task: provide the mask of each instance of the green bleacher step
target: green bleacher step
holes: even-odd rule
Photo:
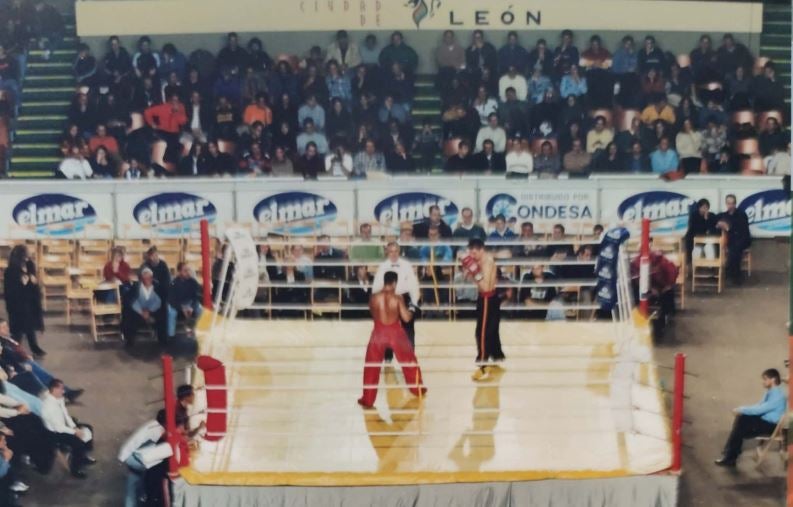
[[[51,179],[54,175],[54,171],[50,170],[16,170],[12,168],[9,172],[8,177],[16,179]]]
[[[23,129],[15,131],[15,142],[18,143],[22,142],[35,143],[53,142],[57,144],[62,135],[62,130],[58,129],[43,129]]]
[[[76,88],[72,86],[56,87],[30,87],[30,86],[23,89],[23,100],[70,100],[75,92]]]
[[[18,142],[13,145],[13,160],[15,161],[20,157],[50,157],[59,155],[59,146],[57,142],[26,143],[22,142]]]
[[[62,128],[67,120],[67,115],[21,115],[17,121],[17,128],[24,130],[31,130],[41,128],[51,129],[54,127]]]
[[[57,87],[74,86],[75,80],[73,76],[69,75],[35,75],[29,73],[25,75],[23,90],[27,87]]]
[[[775,61],[779,60],[788,59],[790,58],[791,51],[790,46],[761,46],[761,54],[770,58]]]
[[[37,49],[28,51],[28,63],[45,63],[49,62],[58,63],[68,63],[70,66],[76,58],[77,52],[70,49],[62,49],[51,51],[49,59],[45,60],[44,56],[46,51]]]
[[[48,171],[52,174],[57,168],[61,160],[61,157],[53,156],[39,156],[35,157],[23,156],[14,156],[11,161],[11,170],[19,172],[26,171]]]
[[[55,115],[63,112],[67,110],[70,104],[70,101],[62,101],[23,101],[22,108],[22,115]]]
[[[763,30],[764,34],[780,34],[791,35],[791,23],[788,19],[788,21],[768,21],[763,23]]]

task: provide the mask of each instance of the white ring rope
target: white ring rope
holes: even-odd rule
[[[232,391],[275,391],[279,390],[290,391],[340,391],[338,392],[366,389],[407,389],[415,387],[407,384],[391,385],[367,384],[359,385],[336,385],[332,386],[322,385],[273,385],[238,385],[231,387],[224,385],[204,385],[205,390]],[[601,386],[610,386],[614,384],[614,380],[606,380],[600,381],[592,380],[579,383],[562,384],[558,383],[550,384],[534,384],[530,383],[516,384],[489,383],[483,382],[475,385],[475,389],[576,389]],[[470,384],[438,384],[434,383],[429,386],[421,384],[421,386],[436,389],[472,389]],[[659,386],[637,382],[632,384],[659,390],[663,389]]]

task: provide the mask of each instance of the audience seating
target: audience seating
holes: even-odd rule
[[[788,417],[787,413],[781,417],[772,434],[768,436],[759,436],[754,438],[758,445],[755,449],[755,456],[756,468],[761,465],[770,451],[772,446],[776,445],[781,459],[785,462],[787,461],[787,445],[788,423]]]
[[[43,253],[40,257],[38,265],[40,285],[42,293],[42,305],[44,310],[47,310],[49,299],[62,299],[66,297],[68,288],[71,283],[71,276],[69,271],[73,261],[73,256],[69,253],[59,252],[61,253]]]
[[[118,286],[104,285],[100,285],[92,290],[91,303],[91,331],[94,342],[98,342],[108,336],[117,336],[121,339],[121,319],[122,313],[121,298]],[[105,302],[99,298],[108,292],[113,293],[115,302],[111,303]]]
[[[726,237],[723,233],[721,236],[698,236],[694,238],[693,242],[695,250],[699,246],[703,251],[707,245],[714,247],[715,253],[714,258],[707,258],[704,254],[700,257],[692,257],[692,292],[696,292],[698,287],[704,287],[715,288],[718,295],[722,292],[724,285],[725,268],[726,258],[725,251],[726,241]]]

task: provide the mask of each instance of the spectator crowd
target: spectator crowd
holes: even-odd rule
[[[140,36],[134,49],[125,48],[118,37],[110,37],[106,54],[95,56],[87,45],[81,45],[72,69],[80,87],[69,110],[60,148],[64,158],[56,174],[66,178],[140,178],[148,176],[295,175],[310,179],[325,175],[362,179],[384,173],[417,173],[442,168],[449,173],[506,173],[509,177],[579,175],[595,172],[636,173],[739,172],[741,159],[762,156],[770,173],[789,174],[789,138],[783,114],[760,115],[785,110],[785,92],[773,62],[758,60],[729,33],[717,44],[706,34],[689,54],[675,55],[664,50],[651,34],[638,42],[626,35],[612,54],[595,34],[580,51],[573,31],[563,30],[557,43],[538,38],[532,47],[524,46],[517,32],[510,32],[500,49],[479,29],[465,48],[452,30],[444,32],[434,55],[419,55],[398,31],[384,44],[370,33],[359,43],[342,30],[326,48],[313,45],[306,56],[270,55],[258,37],[244,41],[231,32],[217,56],[202,48],[185,56],[170,42],[157,49],[149,36]],[[5,87],[17,93],[20,69],[12,55],[14,35],[10,22],[0,43],[0,76]],[[433,84],[441,105],[416,101],[419,58],[432,57],[437,69]],[[757,140],[757,149],[735,144],[745,139]],[[752,112],[736,119],[734,112]]]

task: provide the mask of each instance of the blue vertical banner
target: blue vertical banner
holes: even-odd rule
[[[617,303],[618,300],[617,293],[619,251],[620,247],[630,236],[629,230],[622,228],[615,228],[610,230],[604,235],[601,245],[596,265],[596,271],[598,279],[596,287],[596,297],[602,311],[611,311]]]

